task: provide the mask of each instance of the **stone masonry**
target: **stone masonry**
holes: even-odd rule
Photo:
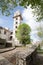
[[[35,51],[37,51],[36,47],[33,48],[32,46],[29,50],[29,48],[25,49],[22,51],[20,51],[16,52],[16,65],[36,65],[37,64],[37,60],[36,62],[37,56],[36,58],[37,52]]]
[[[36,58],[37,60],[37,46],[35,45],[31,45],[31,48],[30,46],[26,47],[19,47],[10,51],[3,53],[0,54],[0,65],[36,65],[37,63]]]
[[[8,60],[1,56],[0,57],[0,65],[14,65],[8,61]]]

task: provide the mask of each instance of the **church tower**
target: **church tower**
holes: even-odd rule
[[[15,34],[17,33],[17,29],[18,27],[22,22],[22,16],[20,12],[21,11],[16,11],[14,14],[13,20],[14,18],[13,30],[13,46],[20,46],[19,40],[17,39]]]

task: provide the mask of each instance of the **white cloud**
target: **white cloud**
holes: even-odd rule
[[[32,40],[33,38],[34,42],[38,41],[37,33],[37,29],[35,29],[39,26],[39,22],[36,22],[34,17],[33,16],[32,9],[29,7],[31,6],[27,7],[27,9],[24,9],[22,14],[23,16],[24,21],[23,19],[23,21],[28,24],[31,28],[32,30],[31,34],[31,38]]]
[[[27,7],[27,9],[24,9],[22,14],[25,22],[30,25],[30,26],[32,30],[35,29],[36,29],[36,28],[39,24],[40,23],[36,22],[34,17],[33,16],[32,9],[29,7],[31,6]]]

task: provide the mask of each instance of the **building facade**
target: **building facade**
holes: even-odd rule
[[[21,45],[19,41],[16,37],[17,30],[18,26],[22,23],[22,17],[20,11],[16,11],[14,14],[13,20],[14,18],[13,30],[13,46],[20,46]]]
[[[3,41],[1,40],[5,40],[5,43],[11,43],[12,45],[12,33],[11,35],[12,32],[7,28],[0,27],[0,45],[3,45]]]
[[[21,11],[16,11],[14,14],[13,20],[14,19],[13,27],[13,31],[11,31],[7,28],[0,27],[0,38],[2,41],[2,39],[6,41],[5,44],[6,42],[7,46],[10,44],[13,46],[21,46],[20,42],[19,41],[16,36],[18,26],[21,24],[23,19],[22,20],[22,16],[20,12]],[[0,41],[0,43],[1,45],[2,43]]]

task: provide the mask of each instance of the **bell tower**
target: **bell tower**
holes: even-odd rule
[[[19,40],[17,39],[15,34],[17,33],[17,29],[18,27],[22,22],[22,16],[20,12],[21,11],[16,11],[14,14],[13,20],[14,18],[13,30],[13,46],[20,46]]]

